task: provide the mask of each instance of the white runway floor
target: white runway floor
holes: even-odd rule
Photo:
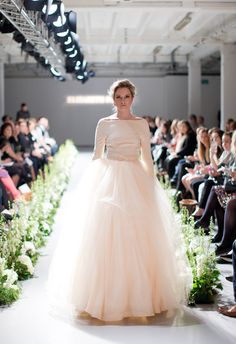
[[[0,308],[0,344],[17,344],[21,343],[28,344],[97,344],[122,343],[143,344],[153,343],[157,344],[166,343],[175,343],[188,344],[192,343],[201,344],[212,343],[217,344],[236,343],[236,319],[225,318],[216,312],[216,305],[193,308],[187,308],[167,320],[160,316],[153,318],[147,322],[141,320],[138,324],[131,321],[117,324],[108,325],[95,321],[91,323],[85,321],[76,324],[54,317],[48,313],[45,286],[47,278],[48,268],[53,251],[55,247],[60,225],[60,219],[63,215],[63,200],[61,206],[57,214],[54,230],[48,242],[47,247],[42,250],[42,255],[36,268],[35,278],[23,283],[23,292],[19,301],[8,308]],[[80,177],[91,157],[91,153],[81,152],[72,172],[72,176],[68,190],[71,190]],[[221,302],[233,302],[233,298],[232,283],[225,281],[222,275],[222,280],[224,284],[224,290],[220,298]],[[221,266],[223,275],[229,275],[232,271],[232,265]]]

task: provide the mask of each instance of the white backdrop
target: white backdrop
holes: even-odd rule
[[[108,88],[114,80],[113,78],[105,78],[95,77],[83,85],[79,82],[75,81],[60,82],[52,79],[40,79],[34,78],[30,79],[5,79],[5,113],[15,116],[21,102],[27,102],[32,116],[36,117],[43,115],[48,117],[51,125],[51,133],[60,144],[67,138],[71,138],[77,145],[93,145],[95,127],[99,118],[110,114],[112,110],[111,104],[82,105],[78,104],[74,105],[70,105],[66,103],[66,96],[87,95],[106,95]],[[187,76],[169,76],[162,78],[131,78],[137,87],[138,92],[134,106],[134,112],[139,115],[149,115],[154,116],[158,114],[166,118],[185,118],[187,115]],[[220,108],[220,78],[212,76],[203,78],[209,80],[208,84],[202,85],[202,112],[206,119],[206,126],[212,126],[217,124],[217,113]]]

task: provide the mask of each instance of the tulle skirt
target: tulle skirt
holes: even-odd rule
[[[191,271],[188,264],[181,232],[173,214],[168,198],[157,180],[147,175],[141,161],[122,161],[103,159],[98,159],[91,162],[76,189],[66,195],[68,199],[66,208],[63,215],[63,229],[49,270],[48,287],[49,301],[52,307],[63,313],[69,311],[77,317],[84,312],[95,318],[107,321],[116,321],[128,317],[151,316],[164,311],[178,308],[182,304],[186,302],[192,281]]]

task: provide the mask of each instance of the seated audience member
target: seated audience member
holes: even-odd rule
[[[222,175],[225,167],[230,166],[233,162],[234,156],[233,151],[234,142],[232,142],[232,133],[225,133],[222,138],[222,146],[224,150],[218,160],[217,156],[215,146],[214,149],[210,149],[210,158],[209,175],[206,179],[200,186],[201,191],[198,199],[199,201],[199,205],[196,210],[193,214],[195,217],[199,217],[203,214],[210,191],[213,185],[218,185],[223,183],[224,179]],[[232,146],[232,152],[231,149],[231,144]],[[236,135],[235,138],[236,140]]]
[[[186,156],[191,155],[192,155],[195,149],[196,145],[196,135],[193,131],[188,121],[181,120],[178,124],[180,135],[174,151],[168,156],[167,157],[165,161],[165,167],[169,176],[170,180],[173,176],[175,172],[175,168],[179,160],[180,160]]]
[[[197,150],[197,162],[195,162],[195,164],[194,168],[192,168],[186,167],[188,173],[183,176],[182,179],[182,183],[185,188],[185,192],[190,192],[193,198],[195,198],[194,192],[192,188],[192,183],[198,181],[199,185],[203,179],[204,181],[205,175],[208,171],[206,167],[210,162],[210,156],[209,158],[210,152],[210,139],[208,134],[208,130],[205,128],[198,128],[197,131],[197,143],[198,141]]]
[[[184,190],[184,186],[182,182],[182,177],[188,173],[187,169],[189,168],[193,169],[195,165],[202,161],[203,164],[205,164],[205,160],[204,155],[207,159],[209,154],[207,153],[208,149],[209,148],[205,148],[208,146],[208,140],[207,138],[208,136],[205,131],[206,129],[203,127],[201,127],[197,129],[197,149],[195,150],[193,155],[186,156],[185,158],[180,160],[177,165],[176,168],[175,173],[172,179],[171,180],[171,184],[172,186],[176,186],[176,190],[179,192],[186,192],[186,190]]]
[[[21,147],[18,138],[18,136],[15,136],[15,132],[16,130],[15,125],[11,120],[10,122],[6,122],[1,126],[0,135],[6,138],[10,144],[11,147],[13,151],[21,157],[20,150],[21,152]]]
[[[16,121],[18,121],[20,119],[25,119],[25,120],[30,118],[30,113],[28,109],[28,107],[26,103],[22,103],[19,111],[17,112],[16,117]]]
[[[204,210],[203,214],[199,220],[195,222],[195,227],[197,228],[201,227],[205,228],[209,227],[210,219],[215,215],[217,222],[218,228],[218,232],[215,238],[214,237],[214,242],[218,242],[222,239],[224,226],[224,211],[229,201],[236,198],[236,131],[235,131],[232,138],[232,142],[231,147],[234,158],[229,165],[229,169],[226,178],[226,182],[222,185],[212,187]],[[222,245],[218,249],[217,254],[222,249]]]
[[[162,121],[161,117],[157,116],[155,118],[155,130],[152,137],[151,138],[151,146],[158,144],[159,141],[161,136],[161,125]]]
[[[9,175],[5,168],[0,167],[0,180],[2,184],[3,184],[5,188],[10,194],[13,200],[14,200],[20,197],[21,196],[19,189],[18,191],[12,179]]]
[[[205,127],[205,120],[203,116],[199,115],[198,117],[197,115],[197,123],[198,127]]]
[[[6,169],[13,181],[16,187],[17,186],[18,186],[23,175],[23,166],[21,162],[23,161],[15,162],[14,161],[10,156],[15,156],[13,151],[9,143],[5,137],[1,136],[0,139],[0,166],[5,169]]]
[[[232,253],[233,271],[233,283],[234,301],[236,302],[236,240],[235,240],[232,247],[233,253]],[[219,313],[220,313],[226,316],[232,317],[236,317],[236,304],[235,302],[235,305],[227,306],[222,306],[218,308]],[[236,227],[236,222],[235,224],[235,229]],[[236,218],[234,215],[234,219]]]
[[[191,114],[188,119],[188,120],[193,131],[197,131],[196,130],[198,127],[197,116],[195,114]]]
[[[49,132],[49,122],[47,118],[45,117],[40,117],[35,128],[32,132],[32,134],[40,145],[41,146],[45,149],[46,149],[49,154],[53,156],[57,152],[58,148],[58,146],[54,138],[50,137]]]
[[[229,118],[226,122],[225,129],[226,132],[228,132],[236,130],[235,126],[236,122],[233,118]]]
[[[171,136],[169,130],[169,125],[167,122],[163,121],[161,124],[160,128],[160,132],[159,137],[157,142],[152,149],[152,151],[153,159],[156,164],[158,169],[163,169],[164,165],[164,160],[166,159],[167,155],[167,150],[169,146],[171,140]]]
[[[2,116],[2,122],[5,123],[11,121],[13,121],[13,118],[9,115],[5,114],[7,115]]]
[[[178,141],[181,136],[180,130],[178,128],[179,120],[177,119],[173,119],[172,123],[171,121],[170,130],[171,140],[169,145],[168,146],[169,152],[171,153],[175,151],[176,147]]]
[[[150,133],[151,138],[154,134],[156,130],[156,126],[155,121],[151,116],[146,116],[148,115],[142,117],[147,121],[149,127]]]

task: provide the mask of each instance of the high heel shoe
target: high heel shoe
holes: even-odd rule
[[[205,229],[209,227],[209,224],[206,223],[200,219],[198,220],[194,223],[194,227],[195,229],[204,228]]]
[[[217,243],[221,242],[222,238],[222,235],[219,235],[218,233],[211,239],[211,243]]]
[[[221,247],[220,245],[216,245],[215,252],[216,256],[218,256],[229,253],[232,249],[232,247]]]

